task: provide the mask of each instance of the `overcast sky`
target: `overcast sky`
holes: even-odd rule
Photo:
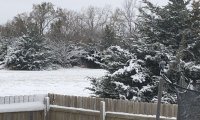
[[[79,11],[82,9],[80,8],[85,8],[92,5],[92,6],[103,7],[106,5],[110,5],[113,8],[117,7],[121,7],[123,3],[124,0],[0,0],[0,24],[3,24],[7,22],[5,21],[11,20],[16,15],[20,13],[26,12],[30,12],[33,4],[39,4],[42,2],[49,2],[53,3],[56,7],[66,8],[72,10]],[[156,4],[163,5],[167,3],[167,0],[149,0]]]

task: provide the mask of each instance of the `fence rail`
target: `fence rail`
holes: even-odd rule
[[[81,114],[85,115],[98,116],[100,115],[100,111],[86,109],[80,108],[66,107],[54,105],[50,105],[50,110],[56,112],[64,112],[76,114]]]
[[[54,115],[56,116],[52,117],[57,119],[55,120],[62,120],[69,119],[68,117],[70,116],[71,118],[74,114],[74,118],[69,120],[83,120],[84,118],[83,116],[91,116],[86,120],[155,120],[155,114],[154,116],[150,115],[132,114],[128,113],[116,112],[106,112],[105,109],[100,110],[100,111],[85,109],[80,108],[66,107],[54,105],[50,105],[50,111],[54,112],[58,112],[59,114],[57,118],[55,113]],[[176,120],[176,118],[173,118],[161,117],[160,120]],[[82,114],[82,118],[77,118],[75,117]],[[103,105],[103,104],[102,104],[102,108],[106,107]],[[65,117],[59,117],[61,116],[65,116]],[[67,114],[66,117],[65,114],[66,114]],[[71,113],[72,115],[69,114]],[[105,102],[101,102],[103,103]]]

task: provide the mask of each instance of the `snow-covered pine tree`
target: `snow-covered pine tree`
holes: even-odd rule
[[[139,22],[138,26],[140,35],[147,43],[153,43],[158,42],[177,50],[179,48],[179,44],[182,38],[182,33],[189,28],[190,24],[189,23],[189,11],[187,7],[185,7],[189,4],[188,0],[186,3],[184,0],[169,0],[169,4],[165,6],[162,8],[154,5],[148,1],[147,0],[143,0],[146,5],[146,6],[140,9],[141,14],[139,18]],[[186,37],[190,36],[188,35],[189,33],[186,33],[188,34],[184,36]]]
[[[123,49],[119,46],[110,46],[110,47],[103,51],[101,55],[101,57],[102,65],[101,63],[102,68],[106,69],[107,70],[111,73],[112,73],[121,68],[122,68],[128,64],[128,61],[134,58],[135,58],[134,54],[131,53],[127,50]]]
[[[190,26],[191,24],[190,30],[191,38],[189,38],[193,41],[187,45],[185,48],[188,52],[183,51],[181,56],[180,59],[182,64],[179,64],[179,66],[181,65],[183,70],[182,70],[184,74],[180,74],[180,80],[188,79],[187,80],[187,81],[189,84],[187,88],[191,90],[195,90],[193,91],[185,91],[180,89],[181,91],[182,92],[177,92],[179,97],[178,98],[178,105],[179,105],[178,109],[179,113],[177,117],[177,120],[197,120],[199,119],[198,116],[200,106],[198,101],[200,93],[198,92],[194,92],[194,91],[199,91],[200,89],[200,87],[197,81],[200,80],[200,70],[199,53],[200,41],[199,43],[200,37],[199,33],[200,19],[200,2],[194,0],[192,4],[192,10],[190,14]],[[186,61],[185,58],[194,58],[189,60],[191,61]],[[182,84],[180,84],[180,85],[186,87]],[[180,51],[179,55],[181,53]]]
[[[102,78],[92,79],[92,83],[93,87],[90,89],[97,95],[101,97],[120,98],[138,101],[155,102],[157,99],[157,88],[159,77],[158,78],[159,71],[159,67],[158,62],[160,58],[160,54],[155,54],[154,52],[156,51],[152,50],[151,52],[147,51],[143,50],[145,51],[140,51],[140,58],[143,58],[143,60],[138,58],[135,55],[135,59],[131,59],[124,67],[120,69],[120,68],[112,73],[110,73],[103,77]],[[177,97],[172,94],[165,92],[163,94],[162,102],[171,103],[176,103],[176,98]],[[140,72],[135,72],[136,68]],[[158,44],[153,46],[158,46],[159,48]]]
[[[138,40],[133,42],[131,50],[136,59],[135,60],[128,58],[127,62],[121,62],[125,65],[119,66],[121,65],[116,65],[115,68],[112,61],[116,61],[111,59],[108,63],[111,64],[106,68],[110,73],[106,76],[102,78],[96,79],[92,79],[93,88],[92,86],[91,90],[97,95],[104,97],[121,98],[119,97],[124,95],[125,99],[132,99],[137,100],[136,99],[143,101],[152,101],[156,100],[157,91],[157,83],[159,79],[160,70],[159,67],[159,63],[161,60],[161,55],[166,62],[170,62],[176,55],[176,51],[179,47],[183,32],[190,26],[186,24],[188,20],[188,11],[186,7],[187,3],[183,3],[180,1],[171,1],[171,3],[163,8],[158,7],[145,0],[143,1],[147,4],[141,11],[141,15],[137,23],[139,30]],[[134,61],[140,65],[142,70],[141,75],[145,76],[145,84],[141,84],[134,81],[134,73],[129,74],[124,70],[121,75],[117,74],[113,75],[114,73],[118,73],[117,71],[123,68],[125,69],[126,67],[131,66],[130,61]],[[142,86],[146,88],[150,85],[152,89],[150,89],[148,94],[141,94],[137,96],[136,94],[132,94],[132,98],[126,94],[134,93],[134,89],[127,89],[133,84],[129,81],[132,81],[134,85],[138,86]],[[164,92],[163,98],[163,102],[176,103],[176,98],[173,93],[170,89],[166,91],[168,92]],[[118,58],[111,54],[110,54],[110,58]],[[177,10],[182,15],[175,14]],[[140,93],[141,87],[140,87],[137,92]],[[111,70],[113,66],[115,69],[112,72]],[[120,85],[123,87],[116,87]],[[177,7],[179,9],[174,9]],[[124,86],[129,86],[124,88]],[[181,18],[184,17],[184,19]]]
[[[50,65],[51,59],[51,55],[49,50],[46,46],[45,43],[45,39],[41,36],[35,36],[33,37],[26,37],[14,38],[11,46],[9,46],[6,57],[5,61],[7,69],[18,70],[40,70],[44,69]]]
[[[189,89],[197,89],[191,83],[195,83],[195,81],[199,79],[199,65],[195,65],[198,63],[198,59],[199,53],[198,54],[199,28],[198,26],[199,22],[198,18],[199,10],[199,3],[193,3],[193,8],[192,12],[188,9],[187,4],[188,6],[190,1],[180,0],[169,0],[169,4],[163,7],[163,8],[155,6],[146,0],[143,1],[148,5],[139,11],[142,13],[139,19],[139,28],[140,38],[148,44],[156,43],[157,42],[164,45],[166,50],[170,51],[167,56],[169,56],[168,64],[169,68],[167,75],[171,81],[183,87],[187,87],[188,83],[191,88]],[[181,92],[177,92],[178,94]]]
[[[200,31],[200,1],[196,1],[194,0],[192,4],[192,10],[190,16],[191,22],[190,20],[191,24],[191,31],[193,43],[189,45],[189,48],[192,52],[194,54],[195,60],[197,63],[198,64],[200,64],[200,33],[199,35]]]
[[[147,62],[145,61],[156,61],[156,59],[153,59],[145,58],[145,54],[143,57],[139,56],[144,60],[137,58],[136,54],[131,53],[127,50],[122,49],[118,46],[112,46],[106,50],[103,55],[102,59],[102,63],[105,69],[108,70],[108,74],[103,77],[99,78],[92,78],[91,80],[92,86],[93,87],[89,88],[96,96],[121,99],[127,99],[137,101],[144,101],[149,102],[154,100],[156,95],[157,95],[157,85],[156,78],[154,78],[149,70],[150,69],[145,66],[147,66]],[[144,46],[140,46],[142,47],[139,49],[135,49],[141,52],[140,56],[144,50],[146,53]],[[158,66],[157,64],[157,68],[159,68]],[[142,50],[143,47],[143,51],[140,50]],[[153,67],[156,68],[156,66]]]
[[[180,47],[181,47],[181,42],[183,38],[187,45],[188,44],[192,42],[190,34],[190,12],[187,7],[189,3],[189,1],[181,0],[169,0],[169,3],[165,6],[163,8],[155,6],[151,3],[146,0],[143,2],[147,4],[144,8],[140,9],[141,13],[141,15],[139,18],[139,31],[141,38],[146,42],[144,43],[150,44],[158,42],[159,44],[163,44],[168,51],[170,50],[170,53],[168,53],[170,58],[167,58],[171,61],[173,61],[173,58],[176,58],[177,53]],[[178,78],[173,78],[173,75],[170,76],[174,80]],[[174,72],[178,74],[176,70]],[[164,51],[159,51],[162,52]]]
[[[128,65],[123,67],[123,68],[117,70],[113,73],[112,74],[108,74],[102,78],[92,79],[92,83],[93,87],[89,89],[95,92],[94,93],[100,97],[112,98],[123,99],[127,99],[137,101],[146,101],[150,102],[155,95],[156,95],[156,88],[155,86],[156,82],[154,81],[153,83],[149,77],[147,69],[142,65],[144,64],[142,60],[132,59],[132,60],[128,62]]]

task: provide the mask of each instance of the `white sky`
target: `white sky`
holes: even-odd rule
[[[72,10],[80,11],[82,9],[80,8],[85,8],[92,5],[92,6],[103,7],[106,5],[110,5],[113,8],[117,7],[121,7],[123,3],[124,0],[0,0],[0,24],[3,24],[7,22],[5,21],[11,20],[16,15],[20,13],[26,12],[30,12],[33,4],[39,4],[42,2],[49,2],[53,3],[56,7],[66,8]],[[162,5],[166,4],[168,0],[149,0],[156,4]]]

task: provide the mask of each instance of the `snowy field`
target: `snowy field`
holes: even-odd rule
[[[104,70],[100,69],[96,69],[76,68],[72,68],[68,69],[63,69],[52,71],[18,71],[0,70],[0,96],[24,95],[41,94],[53,93],[60,94],[70,95],[83,96],[89,96],[91,92],[85,88],[90,86],[90,81],[89,83],[88,77],[98,77],[102,76],[107,72]]]

